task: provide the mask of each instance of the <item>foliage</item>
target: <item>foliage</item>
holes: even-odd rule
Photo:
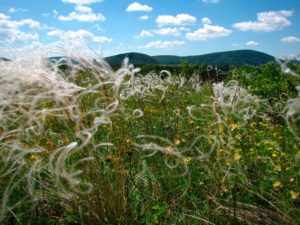
[[[25,62],[18,71],[16,64],[1,62],[1,90],[0,189],[1,198],[0,219],[2,224],[177,224],[299,224],[300,204],[300,174],[299,133],[293,125],[298,121],[297,96],[292,94],[299,81],[282,73],[279,67],[269,64],[256,68],[246,67],[233,70],[226,83],[203,82],[198,75],[186,76],[190,65],[186,62],[181,65],[181,75],[173,76],[166,71],[159,74],[138,75],[138,70],[125,61],[122,67],[114,73],[105,62],[93,62],[77,57],[76,64],[63,71],[58,71],[54,68],[33,65]],[[277,105],[267,99],[280,101],[283,115],[287,115],[281,123],[275,123],[270,111],[279,110]],[[24,71],[29,71],[24,79]],[[289,120],[292,115],[295,120]]]
[[[237,50],[235,51],[231,51],[214,53],[202,55],[190,56],[177,56],[169,55],[151,56],[139,53],[129,53],[112,56],[104,58],[109,62],[107,63],[121,65],[125,57],[129,57],[130,61],[135,65],[139,64],[162,65],[178,65],[185,61],[189,63],[189,64],[200,65],[223,66],[227,65],[236,66],[241,66],[245,65],[258,66],[266,63],[270,61],[274,61],[274,57],[264,53],[256,51],[250,50]]]

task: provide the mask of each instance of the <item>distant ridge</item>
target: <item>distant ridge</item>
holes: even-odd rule
[[[130,63],[137,64],[162,64],[154,58],[146,54],[138,53],[134,52],[130,52],[130,53],[119,54],[114,56],[108,57],[105,58],[106,61],[111,64],[121,64],[126,57],[128,57],[130,62]]]
[[[251,50],[237,50],[235,51],[229,51],[213,53],[201,55],[189,56],[162,55],[155,56],[151,56],[144,54],[134,52],[121,54],[113,56],[107,57],[104,59],[110,64],[121,64],[126,56],[129,58],[130,63],[135,64],[158,64],[173,65],[177,65],[184,61],[194,64],[217,65],[229,65],[238,66],[247,65],[258,66],[266,63],[270,61],[274,61],[274,57],[265,53],[257,51]]]

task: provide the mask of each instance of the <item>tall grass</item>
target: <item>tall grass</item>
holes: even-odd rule
[[[4,224],[209,224],[296,224],[300,222],[299,197],[299,98],[291,97],[282,103],[281,111],[285,117],[285,124],[274,123],[270,114],[274,106],[266,100],[254,95],[245,87],[240,86],[238,80],[213,84],[200,82],[198,77],[193,76],[189,79],[172,75],[165,70],[160,74],[151,73],[144,75],[126,60],[118,71],[114,71],[101,59],[95,60],[81,54],[63,51],[65,58],[51,62],[39,55],[35,58],[21,59],[0,63],[0,188],[1,198],[0,221]]]

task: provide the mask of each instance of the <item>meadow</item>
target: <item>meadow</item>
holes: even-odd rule
[[[46,63],[43,59],[23,59],[0,63],[0,224],[9,224],[143,224],[147,225],[164,224],[192,225],[201,224],[300,224],[300,97],[300,66],[295,64],[271,63],[257,67],[231,68],[223,81],[209,80],[203,81],[199,76],[191,74],[172,74],[167,71],[143,74],[126,60],[120,69],[113,71],[110,66],[100,59],[96,61],[75,54],[69,56],[68,66],[62,68],[60,64],[65,62]]]

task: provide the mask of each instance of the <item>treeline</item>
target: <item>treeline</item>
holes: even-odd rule
[[[145,75],[149,73],[155,73],[159,74],[161,71],[166,70],[170,72],[173,76],[185,76],[183,77],[189,78],[193,76],[197,76],[200,80],[205,81],[220,81],[225,79],[229,72],[233,67],[232,67],[228,65],[217,66],[203,65],[205,64],[200,65],[188,63],[186,60],[178,65],[159,65],[135,64],[135,67],[137,67],[141,69],[141,74]],[[115,64],[111,65],[114,70],[116,70],[121,67],[120,66],[119,64]]]

